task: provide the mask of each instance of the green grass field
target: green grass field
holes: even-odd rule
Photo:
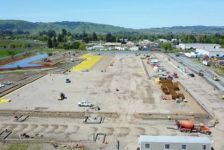
[[[54,150],[53,146],[51,144],[41,143],[0,143],[0,150]]]
[[[29,145],[27,144],[0,144],[0,149],[3,150],[28,150]]]
[[[26,144],[13,144],[15,145],[11,145],[8,149],[9,150],[27,150],[28,149],[28,145]]]
[[[23,52],[25,51],[19,50],[4,50],[0,49],[0,57],[4,57],[9,56],[12,54],[15,55]]]
[[[224,69],[222,68],[212,68],[218,75],[223,76],[224,76]]]

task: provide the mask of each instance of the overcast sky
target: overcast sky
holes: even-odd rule
[[[187,26],[195,25],[220,26],[224,26],[224,0],[2,0],[0,3],[0,19],[14,19],[25,20],[35,22],[43,22],[66,21],[81,21],[108,24],[125,27],[136,28],[164,27],[171,26],[180,26],[178,25]]]

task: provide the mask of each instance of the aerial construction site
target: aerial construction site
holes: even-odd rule
[[[208,137],[214,141],[221,139],[224,135],[222,118],[224,113],[215,114],[215,110],[224,112],[224,108],[219,103],[218,91],[211,85],[198,75],[194,79],[187,75],[181,68],[181,64],[163,53],[147,52],[96,52],[94,53],[80,54],[73,57],[78,60],[73,66],[65,67],[60,72],[60,67],[55,70],[37,72],[40,76],[16,89],[3,93],[0,102],[0,139],[6,143],[0,143],[0,147],[6,148],[8,143],[28,143],[32,145],[30,149],[41,149],[52,150],[56,149],[105,150],[130,150],[139,148],[138,137],[141,135],[167,135],[204,136]],[[218,149],[224,149],[224,145],[219,142],[214,142],[214,146]],[[66,60],[70,61],[70,57],[65,56]],[[184,126],[190,123],[190,126]]]

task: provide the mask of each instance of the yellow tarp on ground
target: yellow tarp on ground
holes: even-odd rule
[[[82,71],[91,69],[95,64],[96,66],[97,61],[98,63],[102,57],[103,56],[93,55],[89,53],[90,54],[85,54],[80,57],[80,58],[85,59],[85,60],[78,65],[73,67],[71,70],[72,71]]]
[[[6,99],[2,97],[1,99],[0,97],[0,104],[2,104],[11,102],[11,100],[7,99]]]

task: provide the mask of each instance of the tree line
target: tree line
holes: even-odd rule
[[[178,45],[180,42],[185,43],[214,43],[222,45],[223,48],[224,46],[224,34],[193,34],[195,33],[189,34],[175,34],[171,33],[157,34],[155,33],[147,34],[143,32],[142,33],[136,32],[121,32],[102,34],[98,34],[94,32],[92,33],[87,33],[84,31],[81,33],[72,33],[62,28],[61,32],[57,33],[53,30],[44,31],[40,32],[37,34],[18,34],[0,35],[0,38],[4,38],[6,37],[12,39],[31,39],[38,40],[46,42],[48,47],[51,48],[72,49],[85,49],[87,43],[89,43],[93,41],[116,42],[124,42],[124,38],[130,41],[136,41],[147,39],[151,41],[156,41],[159,39],[165,39],[169,40],[176,39],[174,42],[174,45]],[[171,45],[165,45],[169,50],[170,46]]]

